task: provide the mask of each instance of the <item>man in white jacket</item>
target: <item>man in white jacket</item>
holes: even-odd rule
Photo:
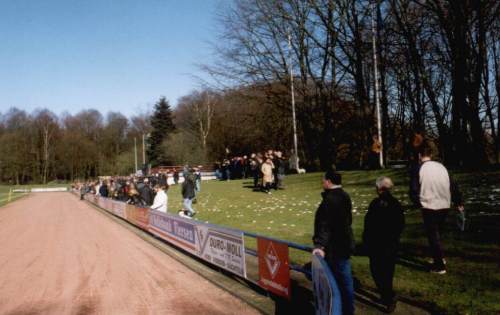
[[[167,214],[167,210],[168,198],[163,186],[162,186],[158,184],[154,186],[154,190],[156,194],[154,198],[153,204],[150,208],[153,210],[159,211]]]
[[[412,174],[411,193],[410,191],[412,201],[418,206],[422,208],[422,214],[425,228],[428,239],[433,260],[433,265],[430,272],[440,274],[445,274],[446,270],[443,249],[441,243],[441,237],[449,210],[453,201],[459,211],[464,211],[461,194],[457,186],[453,184],[446,168],[441,163],[431,160],[432,156],[432,148],[428,142],[424,142],[420,148],[419,156],[421,164],[419,168],[415,170],[419,173]]]

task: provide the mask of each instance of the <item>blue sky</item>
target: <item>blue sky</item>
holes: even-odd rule
[[[214,0],[60,0],[0,0],[0,112],[4,112],[10,107],[14,106],[31,112],[35,108],[48,108],[58,114],[65,111],[75,113],[82,109],[95,108],[104,114],[109,111],[120,111],[128,116],[149,109],[162,94],[174,105],[179,97],[198,87],[198,82],[192,75],[204,76],[196,67],[197,63],[210,61],[212,53],[208,42],[215,38],[217,27],[214,14],[221,2]]]

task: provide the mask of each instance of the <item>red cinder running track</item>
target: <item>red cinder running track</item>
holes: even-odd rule
[[[33,194],[0,209],[0,314],[84,314],[95,313],[102,314],[257,314],[257,311],[211,283],[118,224],[69,193],[41,193]]]

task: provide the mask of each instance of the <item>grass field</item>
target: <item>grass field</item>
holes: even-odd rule
[[[344,172],[344,189],[350,194],[353,201],[353,224],[356,240],[359,244],[363,227],[363,219],[370,201],[375,197],[374,182],[376,177],[382,174],[391,176],[396,184],[394,194],[406,208],[406,224],[395,279],[395,287],[399,294],[408,301],[433,312],[455,314],[499,314],[500,307],[500,172],[478,173],[455,173],[454,178],[458,180],[465,197],[467,211],[470,216],[470,230],[460,233],[455,225],[455,214],[451,213],[448,218],[448,229],[443,241],[447,258],[448,275],[435,275],[428,272],[427,254],[428,244],[424,234],[420,212],[410,207],[407,195],[408,180],[405,171],[385,171],[362,171]],[[251,180],[238,180],[226,182],[212,181],[203,183],[201,192],[195,205],[198,220],[241,229],[304,244],[311,244],[314,216],[315,211],[321,199],[321,173],[288,176],[285,181],[286,188],[269,195],[251,190]],[[367,256],[357,255],[352,258],[354,273],[364,287],[374,288],[369,269]],[[169,191],[169,212],[174,212],[182,208],[179,186],[172,186]],[[290,251],[292,261],[303,264],[309,261],[309,256],[306,252]],[[255,247],[255,241],[247,237],[246,242],[247,247]]]
[[[390,176],[396,184],[394,194],[406,208],[406,224],[395,279],[395,288],[401,297],[411,304],[417,305],[434,313],[463,314],[500,314],[500,172],[474,173],[454,173],[454,178],[458,180],[466,202],[466,209],[470,217],[470,230],[460,233],[455,226],[455,217],[453,212],[448,216],[448,230],[443,241],[447,258],[448,273],[443,276],[428,273],[427,253],[428,245],[424,234],[420,212],[411,208],[407,195],[408,180],[405,171],[390,170],[386,171],[362,171],[344,172],[344,189],[350,194],[353,201],[353,226],[356,239],[359,245],[363,228],[363,219],[369,203],[375,196],[374,179],[382,174]],[[194,207],[198,212],[196,218],[202,221],[240,229],[278,238],[311,245],[314,216],[315,211],[321,199],[321,173],[288,176],[285,181],[286,189],[272,192],[271,196],[251,189],[252,180],[238,180],[226,182],[212,181],[202,183],[202,190]],[[364,288],[373,289],[374,285],[370,275],[367,257],[357,254],[352,259],[355,276]],[[181,208],[180,186],[172,186],[169,191],[169,212],[175,212]],[[303,264],[310,260],[310,254],[292,249],[290,255],[293,262]],[[0,186],[0,206],[6,204],[10,188],[28,188],[41,186]],[[245,238],[246,246],[255,248],[255,239]],[[25,195],[13,194],[12,201]]]
[[[0,206],[2,206],[6,204],[10,201],[11,202],[16,200],[26,195],[25,193],[13,193],[9,194],[10,190],[13,186],[1,186],[0,184]],[[9,197],[10,195],[10,199]]]

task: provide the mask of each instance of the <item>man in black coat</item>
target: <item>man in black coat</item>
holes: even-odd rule
[[[323,180],[323,185],[324,191],[322,194],[323,199],[316,212],[315,216],[314,233],[313,240],[315,248],[312,253],[324,257],[332,272],[338,285],[340,291],[342,302],[342,314],[354,314],[354,295],[353,282],[350,259],[355,246],[352,228],[352,205],[350,197],[342,188],[341,183],[342,179],[340,174],[331,169],[325,173]]]
[[[108,197],[108,187],[106,182],[103,182],[99,189],[99,195],[106,198]]]
[[[139,188],[141,199],[143,201],[144,205],[148,205],[148,206],[153,204],[154,194],[154,193],[149,184],[149,181],[146,177],[146,179],[144,179],[144,183],[142,188],[143,189]]]
[[[381,177],[376,180],[376,187],[378,195],[371,203],[365,218],[363,237],[363,242],[370,259],[370,268],[372,276],[381,296],[381,301],[387,308],[388,313],[394,311],[396,304],[395,294],[393,290],[393,279],[400,238],[405,222],[404,213],[398,200],[391,195],[390,191],[394,185],[389,177]]]
[[[178,215],[189,218],[193,217],[197,213],[192,207],[192,202],[195,197],[195,180],[194,175],[191,171],[186,177],[185,175],[185,180],[182,185],[181,193],[183,198],[183,210],[180,211]]]

